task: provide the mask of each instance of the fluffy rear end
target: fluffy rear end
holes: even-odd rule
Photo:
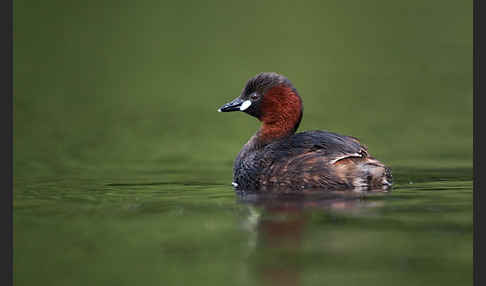
[[[392,184],[392,179],[391,170],[379,161],[371,157],[365,157],[363,158],[348,158],[338,161],[334,164],[336,167],[336,172],[342,179],[355,188],[364,189],[388,189]]]

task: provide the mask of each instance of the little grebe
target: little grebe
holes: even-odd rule
[[[276,73],[260,73],[248,81],[239,97],[221,107],[218,112],[242,111],[259,119],[262,123],[261,127],[242,148],[235,160],[233,170],[233,186],[239,191],[270,192],[274,191],[281,192],[306,192],[314,190],[375,189],[388,189],[392,183],[391,170],[382,163],[370,156],[366,147],[355,137],[341,135],[326,131],[310,131],[295,133],[302,119],[302,101],[297,91],[286,77]]]

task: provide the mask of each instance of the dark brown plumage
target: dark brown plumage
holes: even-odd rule
[[[248,81],[240,96],[231,102],[224,105],[218,110],[223,112],[234,111],[242,111],[259,119],[262,123],[261,127],[242,148],[234,162],[233,179],[236,190],[259,192],[312,192],[318,190],[371,189],[388,189],[391,184],[391,171],[384,164],[370,156],[367,148],[356,138],[325,131],[310,131],[295,133],[301,121],[303,108],[302,101],[296,90],[287,78],[275,73],[261,73]]]

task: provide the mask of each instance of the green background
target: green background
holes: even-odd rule
[[[16,0],[14,4],[14,274],[16,285],[189,285],[222,285],[235,278],[235,285],[247,285],[259,279],[251,272],[239,272],[241,264],[256,267],[267,260],[292,261],[301,256],[302,268],[286,265],[300,273],[306,269],[301,281],[307,285],[322,285],[322,280],[340,284],[383,285],[466,285],[471,281],[472,265],[472,81],[472,1],[464,1],[178,1],[48,1]],[[291,252],[263,252],[248,263],[246,248],[239,247],[249,234],[236,231],[234,221],[241,208],[230,187],[233,160],[243,145],[259,126],[258,121],[242,113],[217,113],[218,107],[238,96],[249,78],[265,70],[285,74],[299,91],[304,103],[304,115],[299,131],[321,129],[359,137],[369,148],[371,154],[393,168],[397,192],[372,216],[346,218],[314,211],[306,248]],[[338,244],[324,248],[320,239],[330,234]],[[419,182],[426,184],[410,189],[410,184]],[[361,238],[360,245],[348,238]]]
[[[335,1],[278,2],[266,1],[180,1],[45,1],[41,3],[19,0],[14,3],[14,169],[19,176],[31,172],[64,171],[73,168],[133,166],[139,162],[152,162],[176,157],[182,163],[215,164],[232,161],[239,149],[258,127],[257,121],[243,114],[218,114],[216,108],[237,96],[249,78],[262,71],[275,71],[286,75],[297,88],[304,101],[304,115],[300,130],[323,129],[356,136],[369,145],[372,154],[391,164],[429,164],[438,160],[472,166],[472,4],[466,1],[355,1],[351,2]]]

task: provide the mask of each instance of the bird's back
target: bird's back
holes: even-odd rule
[[[371,188],[388,187],[391,183],[391,171],[377,160],[369,156],[366,146],[362,145],[357,138],[326,131],[308,131],[294,134],[268,144],[262,148],[251,149],[251,141],[244,147],[235,161],[234,180],[240,188],[261,191],[286,191],[293,192],[297,191],[321,189],[331,190],[355,188]]]

